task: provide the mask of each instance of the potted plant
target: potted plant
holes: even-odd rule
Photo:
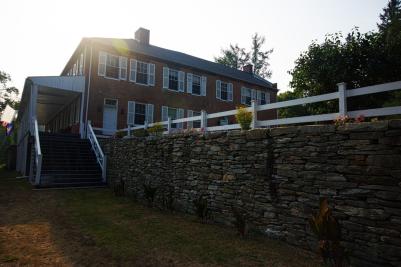
[[[245,107],[239,106],[241,107],[237,107],[237,112],[235,116],[236,119],[238,123],[239,123],[242,130],[249,130],[253,117],[252,112],[249,112],[246,107]]]

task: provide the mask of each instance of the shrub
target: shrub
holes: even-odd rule
[[[163,192],[162,201],[163,208],[170,211],[174,211],[174,189],[171,187],[168,188],[168,189]]]
[[[315,234],[319,241],[319,252],[324,261],[326,265],[338,267],[344,266],[345,262],[346,256],[344,249],[340,244],[341,234],[341,228],[338,222],[332,214],[332,212],[328,205],[328,202],[326,198],[322,198],[320,201],[320,206],[318,214],[310,219],[309,222],[311,229]]]
[[[235,116],[236,119],[238,123],[239,123],[242,130],[248,130],[250,129],[250,125],[253,119],[252,112],[247,111],[246,107],[237,107],[237,112]]]
[[[148,132],[150,135],[157,136],[161,136],[163,134],[164,130],[163,125],[160,123],[155,123],[152,127],[148,128]]]
[[[125,184],[123,179],[118,179],[120,180],[115,181],[113,185],[113,188],[115,196],[124,196],[125,194]]]
[[[203,195],[200,195],[197,199],[193,200],[193,202],[197,216],[202,221],[200,222],[205,223],[207,221],[208,215],[208,203],[206,197],[205,199]]]
[[[115,131],[114,137],[117,138],[124,138],[122,137],[126,136],[127,133],[123,131],[117,131],[116,133]]]
[[[248,233],[248,215],[246,211],[246,210],[240,208],[232,207],[233,214],[235,219],[235,225],[241,237],[246,237]]]
[[[147,130],[145,129],[139,129],[135,130],[132,132],[133,136],[138,137],[144,137],[149,136],[149,134]]]
[[[151,183],[147,183],[149,184],[143,184],[145,198],[147,199],[148,203],[149,206],[152,207],[154,202],[157,189],[157,187],[152,186]]]

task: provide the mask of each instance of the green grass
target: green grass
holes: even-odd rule
[[[77,189],[75,190],[60,190],[36,191],[33,197],[40,198],[43,207],[49,206],[50,217],[58,217],[57,222],[62,224],[63,229],[74,228],[94,247],[109,255],[110,260],[118,263],[131,262],[143,262],[154,261],[153,265],[147,266],[159,266],[169,262],[176,266],[191,266],[195,265],[220,266],[319,266],[315,258],[305,252],[278,241],[268,239],[264,237],[254,237],[246,239],[242,239],[236,234],[236,230],[218,225],[202,224],[194,217],[182,214],[173,214],[146,207],[127,198],[117,197],[108,189]],[[29,191],[29,185],[25,182],[0,178],[0,191],[12,189],[20,192]],[[8,176],[13,173],[1,172],[0,177]]]

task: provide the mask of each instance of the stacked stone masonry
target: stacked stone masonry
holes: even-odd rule
[[[172,192],[176,209],[184,212],[193,213],[193,200],[202,195],[207,198],[211,212],[211,220],[232,226],[234,220],[232,206],[247,210],[252,229],[274,238],[279,238],[291,244],[316,251],[317,242],[308,225],[308,218],[317,212],[320,197],[327,197],[335,215],[342,227],[342,242],[349,252],[354,266],[401,266],[401,120],[393,120],[336,126],[331,125],[295,126],[290,127],[209,133],[186,133],[167,136],[130,139],[112,139],[102,142],[108,159],[108,179],[112,183],[123,179],[128,193],[140,199],[144,199],[143,184],[149,183],[158,188],[156,197],[160,202],[165,192]]]

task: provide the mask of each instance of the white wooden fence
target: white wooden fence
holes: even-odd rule
[[[351,111],[347,111],[347,98],[352,97],[384,92],[397,90],[401,90],[401,81],[388,83],[348,90],[345,83],[339,83],[337,92],[292,100],[261,105],[257,105],[253,100],[251,106],[246,109],[253,113],[253,120],[251,124],[251,128],[255,128],[275,126],[288,124],[292,124],[314,122],[331,121],[335,119],[339,116],[348,116],[351,118],[355,118],[362,114],[365,117],[375,117],[401,114],[401,106]],[[261,121],[257,119],[257,112],[261,111],[272,110],[294,106],[320,102],[325,101],[339,99],[339,112],[335,113],[295,117]],[[232,124],[228,125],[207,127],[207,121],[210,119],[234,115],[238,112],[235,110],[231,110],[217,113],[208,114],[203,110],[199,116],[171,120],[170,117],[167,121],[157,122],[167,128],[166,134],[172,131],[171,124],[180,123],[195,121],[200,121],[202,131],[218,131],[225,130],[240,129],[240,124]],[[117,132],[127,132],[130,136],[130,132],[139,129],[146,129],[158,123],[152,123],[150,124],[140,125],[117,130]]]

